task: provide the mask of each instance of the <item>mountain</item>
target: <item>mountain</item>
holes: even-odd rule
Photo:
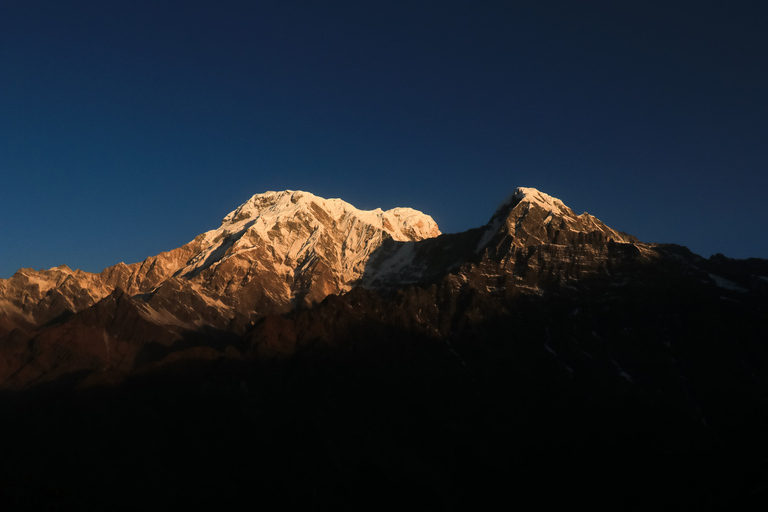
[[[259,193],[224,218],[219,228],[200,235],[184,246],[131,265],[119,264],[96,274],[61,267],[38,271],[23,269],[0,283],[0,398],[6,455],[0,466],[0,499],[23,507],[33,494],[43,503],[66,502],[77,508],[99,508],[103,499],[121,495],[125,509],[145,508],[150,495],[165,497],[154,505],[277,501],[284,508],[356,506],[391,508],[406,499],[430,508],[456,509],[491,505],[512,495],[550,505],[586,503],[597,509],[706,509],[758,507],[768,487],[768,260],[736,260],[720,255],[705,259],[678,245],[645,243],[532,188],[519,188],[498,207],[485,225],[462,233],[442,234],[429,216],[408,208],[362,211],[344,202],[295,191]],[[82,460],[88,468],[73,472],[70,460]]]
[[[339,199],[326,200],[300,190],[257,194],[224,218],[219,228],[200,235],[186,245],[130,265],[121,263],[96,274],[72,270],[65,266],[40,271],[21,269],[8,280],[0,280],[0,335],[19,342],[33,339],[34,356],[27,352],[15,356],[20,366],[7,362],[0,378],[5,387],[22,387],[36,378],[53,378],[74,368],[61,363],[61,352],[80,359],[84,338],[93,339],[94,349],[87,349],[90,368],[114,368],[130,372],[138,349],[147,342],[165,344],[180,340],[185,334],[206,328],[240,334],[256,319],[268,313],[286,312],[298,305],[310,305],[330,295],[346,292],[361,278],[367,258],[386,240],[415,241],[441,234],[432,218],[409,208],[362,211]],[[66,333],[85,322],[84,333],[77,332],[78,343],[72,343],[72,335],[57,334],[63,324]],[[48,369],[42,362],[50,351],[56,354]],[[130,325],[114,324],[126,318]]]

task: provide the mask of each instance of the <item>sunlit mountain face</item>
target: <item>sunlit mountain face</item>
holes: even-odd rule
[[[548,505],[584,505],[611,510],[748,508],[766,499],[768,447],[768,260],[701,257],[679,245],[648,243],[611,228],[588,213],[577,215],[563,202],[533,188],[518,188],[494,210],[486,224],[460,233],[442,234],[431,216],[409,208],[361,210],[344,201],[291,190],[257,194],[189,243],[138,263],[113,265],[97,275],[63,266],[44,270],[23,269],[0,283],[0,390],[4,455],[0,460],[0,498],[13,509],[45,507],[96,508],[107,502],[126,510],[184,504],[278,506],[285,508],[340,507],[391,508],[407,500],[422,507],[454,509],[531,500]]]

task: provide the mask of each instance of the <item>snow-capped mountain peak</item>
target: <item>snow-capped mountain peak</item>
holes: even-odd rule
[[[324,256],[335,261],[346,276],[345,281],[352,281],[358,278],[362,262],[386,237],[399,241],[413,241],[438,236],[440,232],[434,220],[429,216],[410,208],[395,208],[385,211],[379,208],[368,211],[359,209],[340,199],[325,199],[304,191],[285,190],[279,192],[271,191],[255,195],[224,218],[219,228],[209,231],[202,236],[202,250],[181,273],[185,274],[195,272],[214,266],[239,253],[268,247],[274,260],[280,265],[294,269],[311,256],[317,256],[316,247],[321,244]]]
[[[476,247],[476,251],[481,251],[496,237],[511,237],[514,245],[535,245],[547,242],[558,244],[572,241],[572,234],[581,233],[583,237],[590,233],[598,232],[608,240],[632,244],[637,239],[608,227],[598,219],[587,213],[577,215],[559,199],[529,187],[519,187],[499,205],[487,225]]]
[[[440,234],[437,225],[431,217],[411,208],[395,208],[385,211],[379,208],[372,210],[361,210],[338,198],[325,199],[308,192],[300,191],[286,190],[277,192],[271,191],[255,195],[223,219],[220,228],[210,232],[214,237],[224,231],[235,232],[247,224],[269,226],[303,214],[308,214],[337,221],[346,216],[352,216],[388,233],[394,240],[403,241],[433,237]]]
[[[534,188],[528,187],[519,187],[501,203],[494,214],[494,217],[521,203],[533,203],[555,214],[559,214],[574,213],[561,200],[540,191]]]
[[[370,255],[386,240],[415,241],[437,236],[440,232],[434,220],[429,216],[410,208],[361,210],[340,199],[325,199],[304,191],[284,190],[256,194],[223,218],[220,226],[199,236],[187,246],[191,255],[184,263],[170,270],[172,274],[201,284],[213,301],[221,300],[241,310],[280,310],[291,307],[296,301],[309,303],[320,300],[329,294],[347,291],[360,280]]]
[[[563,213],[570,210],[561,200],[544,193],[534,188],[524,187],[520,187],[511,195],[514,199],[522,201],[534,202],[548,209],[554,213],[562,214]]]

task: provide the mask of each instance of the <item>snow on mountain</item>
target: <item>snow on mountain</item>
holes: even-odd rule
[[[360,277],[361,263],[387,236],[399,241],[410,241],[433,237],[441,233],[431,217],[410,208],[396,208],[386,211],[379,209],[368,211],[360,210],[340,199],[324,199],[307,192],[286,190],[281,192],[269,192],[255,195],[223,219],[220,227],[202,234],[202,251],[181,270],[181,274],[195,273],[224,261],[233,255],[253,249],[263,244],[269,245],[277,262],[286,270],[318,254],[316,248],[325,235],[342,239],[338,261],[346,282],[351,282]]]
[[[495,214],[506,209],[510,205],[514,202],[516,204],[523,201],[536,204],[556,214],[573,213],[561,200],[548,195],[534,188],[528,187],[518,187],[515,191],[502,202],[497,209]]]
[[[440,231],[431,217],[410,208],[396,208],[386,211],[379,209],[368,211],[360,210],[340,199],[324,199],[307,192],[288,190],[255,195],[223,219],[220,227],[198,236],[193,242],[196,246],[194,254],[185,264],[174,271],[173,275],[198,283],[206,292],[209,300],[221,302],[247,316],[288,310],[298,303],[313,304],[332,294],[343,293],[359,283],[370,255],[386,240],[415,241],[439,235]]]

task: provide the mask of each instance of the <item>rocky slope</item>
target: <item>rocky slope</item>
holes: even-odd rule
[[[8,502],[32,495],[99,508],[104,496],[124,495],[126,509],[141,507],[150,492],[166,493],[166,505],[210,499],[212,505],[244,499],[277,500],[283,508],[374,506],[389,509],[407,499],[427,508],[458,509],[497,504],[513,495],[551,505],[587,504],[600,510],[756,508],[768,489],[768,442],[768,260],[704,259],[679,246],[643,243],[536,190],[520,188],[501,204],[485,226],[462,233],[441,235],[431,218],[409,209],[362,212],[343,202],[290,191],[255,196],[212,229],[183,247],[133,265],[119,265],[93,275],[62,267],[45,271],[23,270],[0,284],[0,387],[0,409],[13,440],[0,467],[0,494]],[[100,471],[67,471],[66,461],[80,458]]]

